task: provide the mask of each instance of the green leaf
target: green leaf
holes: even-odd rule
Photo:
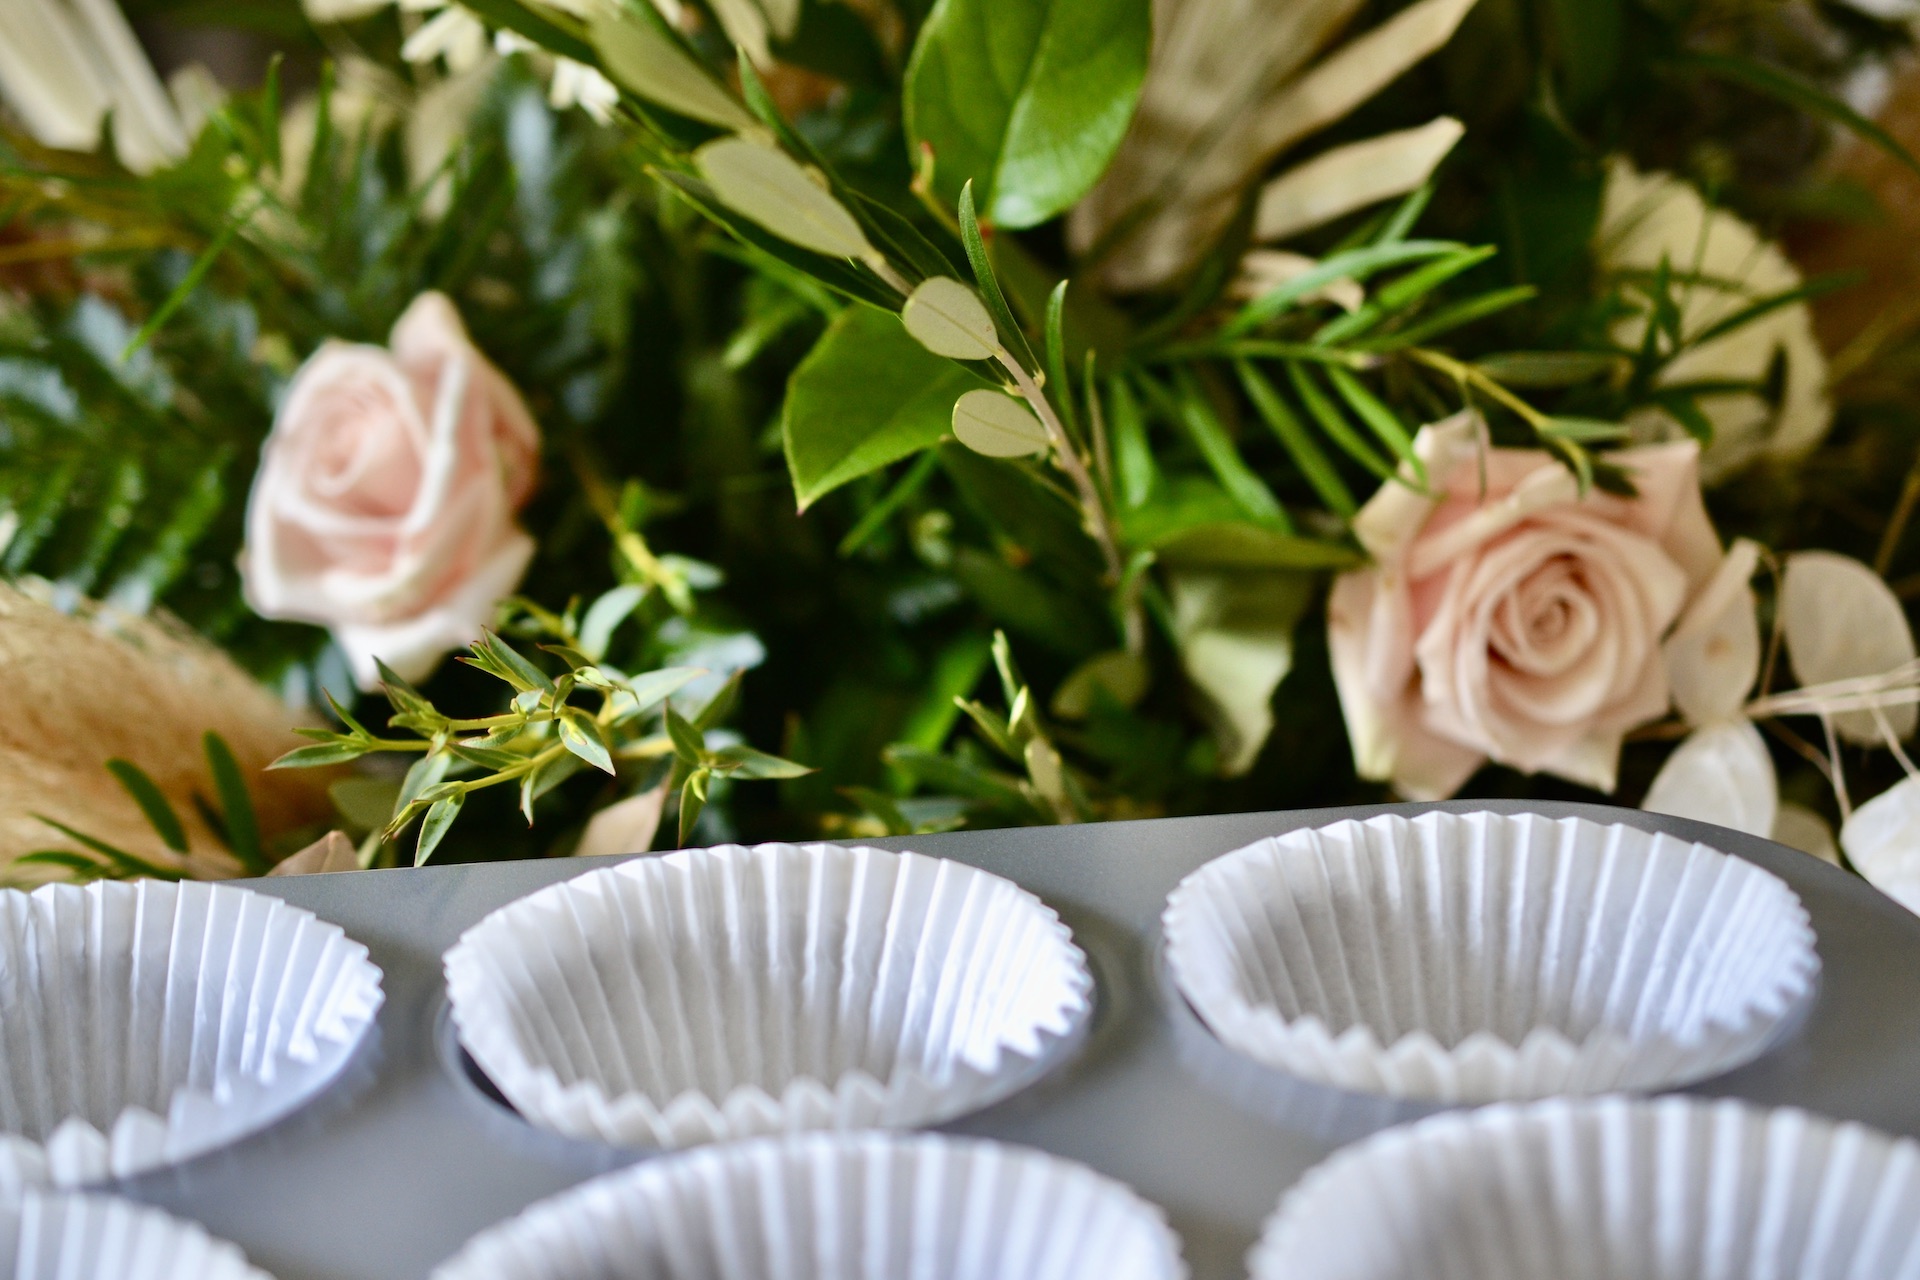
[[[283,755],[267,766],[269,770],[320,767],[345,763],[359,758],[370,750],[369,746],[349,738],[343,738],[335,742],[306,747],[297,748]]]
[[[815,772],[813,768],[743,745],[736,745],[723,748],[713,754],[713,765],[715,772],[744,779],[763,780],[796,778]]]
[[[1146,72],[1151,29],[1149,0],[1027,0],[1013,5],[986,0],[940,0],[922,28],[906,75],[904,112],[909,144],[930,146],[935,157],[935,189],[950,200],[967,180],[978,182],[987,211],[996,224],[1014,229],[1035,226],[1066,210],[1092,187],[1109,164],[1130,122]]]
[[[1236,372],[1257,413],[1278,438],[1303,475],[1326,506],[1340,516],[1350,519],[1358,509],[1355,499],[1333,465],[1298,418],[1267,379],[1248,360],[1235,360]]]
[[[431,715],[436,714],[431,702],[409,682],[395,672],[382,660],[376,658],[377,673],[380,678],[383,693],[397,713]],[[329,695],[329,701],[345,723],[357,731],[362,731]]]
[[[558,12],[525,4],[515,0],[463,0],[463,6],[482,18],[490,25],[514,31],[558,55],[589,65],[594,63],[594,48],[547,14]]]
[[[614,633],[648,595],[651,588],[644,584],[627,584],[612,589],[601,596],[589,607],[579,629],[578,637],[582,650],[597,663],[605,658]]]
[[[263,875],[271,868],[261,844],[257,815],[239,765],[227,743],[217,732],[209,731],[203,735],[203,750],[213,777],[228,846],[244,868],[253,874]]]
[[[1620,441],[1629,438],[1632,432],[1622,424],[1607,421],[1570,417],[1556,417],[1548,420],[1545,426],[1540,429],[1542,434],[1583,444]]]
[[[164,844],[176,853],[185,853],[188,847],[185,832],[169,801],[148,775],[132,762],[116,757],[106,761],[106,767],[132,797]]]
[[[1813,299],[1860,282],[1863,276],[1860,271],[1825,274],[1799,286],[1757,299],[1748,305],[1722,318],[1701,331],[1686,338],[1681,347],[1697,347],[1738,329],[1777,310]]]
[[[1318,385],[1305,364],[1295,361],[1287,364],[1290,384],[1311,416],[1324,432],[1343,452],[1381,479],[1390,479],[1395,473],[1391,465],[1382,459],[1354,430],[1346,417]]]
[[[939,460],[937,453],[927,450],[879,501],[869,506],[855,525],[842,539],[835,552],[841,558],[850,557],[888,523],[896,513],[921,490],[938,468]]]
[[[694,827],[707,802],[710,773],[704,768],[691,772],[682,787],[678,829],[678,841],[681,847],[686,847],[691,838]]]
[[[465,800],[465,792],[456,792],[435,801],[429,808],[421,824],[417,840],[414,867],[423,866],[444,838],[461,811]]]
[[[1049,397],[1057,406],[1069,434],[1077,439],[1081,438],[1078,412],[1073,394],[1066,348],[1065,329],[1066,325],[1065,306],[1070,281],[1062,279],[1049,296],[1046,315],[1045,338],[1048,377],[1050,384]]]
[[[645,711],[676,692],[695,679],[708,673],[704,668],[690,667],[668,667],[633,677],[627,683],[627,690],[634,703],[633,711]]]
[[[453,762],[453,757],[446,751],[436,751],[417,760],[407,771],[398,794],[395,799],[394,814],[396,818],[424,794],[441,783]]]
[[[1137,401],[1125,379],[1115,378],[1109,382],[1110,413],[1108,417],[1113,443],[1116,495],[1124,509],[1139,509],[1150,499],[1159,479],[1158,470],[1147,436],[1147,429]]]
[[[963,392],[990,385],[966,367],[932,354],[909,335],[896,315],[854,305],[841,314],[791,376],[782,422],[787,463],[799,506],[803,509],[834,489],[936,443],[949,429],[953,404]]]
[[[1376,273],[1399,265],[1455,254],[1466,246],[1444,241],[1403,241],[1355,249],[1330,256],[1311,269],[1247,303],[1221,331],[1221,337],[1241,337],[1288,310],[1294,303],[1343,278],[1362,283]]]
[[[1679,69],[1693,69],[1765,94],[1808,114],[1832,121],[1861,136],[1916,173],[1920,173],[1920,161],[1887,131],[1846,104],[1796,75],[1740,55],[1693,52],[1672,59]]]
[[[1178,400],[1174,410],[1197,448],[1221,485],[1245,514],[1255,520],[1271,523],[1291,532],[1291,524],[1281,504],[1263,480],[1247,465],[1201,390],[1182,369],[1177,381]],[[1149,389],[1156,389],[1156,384],[1147,382]]]
[[[1422,485],[1427,483],[1426,467],[1414,451],[1412,434],[1394,411],[1370,392],[1350,371],[1338,366],[1330,366],[1324,370],[1335,390],[1353,411],[1384,444],[1409,466]]]
[[[677,757],[686,764],[697,765],[704,760],[706,753],[704,735],[669,705],[665,713],[665,723]]]
[[[1020,786],[1019,780],[1001,772],[976,767],[926,749],[906,744],[892,744],[882,753],[887,763],[927,785],[1008,811],[1043,818]]]
[[[559,736],[567,750],[589,764],[609,774],[615,773],[604,730],[597,720],[577,708],[562,709],[558,721]]]
[[[1496,253],[1492,246],[1464,248],[1412,271],[1381,289],[1355,312],[1331,320],[1313,334],[1314,343],[1330,345],[1345,342],[1371,329],[1382,320],[1415,304],[1446,282],[1484,262]]]
[[[473,647],[477,653],[483,649],[496,662],[510,683],[521,692],[537,691],[548,693],[555,689],[553,681],[541,670],[498,635],[490,631],[483,631],[482,639]]]
[[[1531,285],[1521,285],[1493,290],[1461,300],[1433,312],[1427,318],[1396,332],[1371,339],[1357,345],[1366,351],[1384,352],[1402,349],[1419,344],[1471,322],[1527,302],[1537,296],[1537,288]]]
[[[1625,367],[1625,358],[1615,353],[1571,351],[1507,352],[1485,357],[1475,363],[1481,372],[1508,386],[1522,388],[1555,388],[1573,386],[1611,375]]]
[[[957,219],[965,253],[984,300],[995,321],[1003,343],[1029,373],[1038,372],[1039,367],[1025,332],[1009,307],[981,233],[975,202],[973,183],[969,180],[962,186],[957,202]]]
[[[1351,546],[1281,533],[1268,525],[1244,522],[1221,522],[1183,528],[1155,546],[1159,561],[1170,566],[1191,567],[1302,570],[1341,570],[1364,562],[1364,555]]]
[[[452,756],[485,769],[497,772],[525,764],[526,757],[517,753],[480,745],[476,742],[472,743],[455,741],[448,743],[447,750]]]
[[[1230,777],[1250,770],[1273,727],[1272,695],[1293,664],[1293,632],[1312,595],[1312,579],[1302,573],[1185,569],[1167,575],[1175,638],[1186,675],[1200,693],[1218,745],[1221,771]]]
[[[634,95],[692,119],[734,130],[755,127],[754,118],[685,47],[644,0],[633,3],[609,3],[592,5],[589,26],[593,45],[610,78]]]
[[[736,670],[694,717],[691,723],[695,729],[703,733],[719,726],[732,712],[737,704],[745,674],[743,670]]]
[[[36,819],[94,852],[107,861],[117,875],[127,878],[150,878],[177,881],[184,877],[181,871],[158,864],[79,831],[44,815],[33,814]]]

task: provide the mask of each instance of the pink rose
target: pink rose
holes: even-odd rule
[[[427,675],[444,654],[475,639],[501,599],[518,586],[535,543],[514,521],[535,483],[539,431],[511,382],[473,346],[451,301],[431,291],[417,298],[393,329],[390,348],[329,341],[293,377],[266,443],[247,510],[247,542],[241,565],[247,600],[261,616],[325,624],[346,654],[362,687],[377,685],[376,657],[410,680]]]
[[[1550,772],[1607,792],[1613,790],[1620,743],[1627,731],[1667,712],[1671,692],[1660,642],[1695,591],[1711,577],[1723,553],[1701,502],[1694,442],[1634,448],[1609,455],[1633,480],[1639,495],[1629,499],[1595,490],[1582,499],[1569,471],[1544,451],[1487,447],[1478,417],[1463,414],[1421,430],[1414,446],[1429,472],[1433,498],[1390,482],[1355,517],[1355,531],[1375,563],[1339,577],[1328,605],[1332,664],[1359,772],[1419,799],[1450,796],[1488,759],[1523,770]]]

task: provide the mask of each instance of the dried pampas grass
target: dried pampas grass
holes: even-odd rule
[[[331,817],[324,771],[261,772],[270,761],[297,744],[294,713],[217,650],[175,626],[92,604],[70,615],[20,588],[0,585],[0,866],[31,850],[80,847],[35,817],[40,814],[168,866],[182,862],[165,848],[136,805],[104,767],[108,758],[126,758],[146,772],[168,798],[187,830],[190,853],[183,868],[196,877],[216,878],[240,873],[202,818],[192,797],[216,795],[202,748],[202,735],[210,729],[226,740],[248,781],[264,840]]]

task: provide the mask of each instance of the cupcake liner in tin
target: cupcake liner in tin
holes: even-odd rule
[[[211,1236],[197,1224],[169,1216],[158,1210],[111,1196],[30,1190],[21,1199],[0,1205],[0,1280],[273,1280],[268,1274],[250,1265],[238,1246]]]
[[[1792,1110],[1764,1110],[1730,1100],[1612,1098],[1503,1105],[1438,1116],[1345,1149],[1308,1174],[1283,1200],[1249,1259],[1252,1280],[1542,1280],[1920,1280],[1920,1144]]]
[[[1178,1244],[1159,1210],[1122,1185],[1083,1166],[1036,1151],[981,1140],[869,1133],[804,1135],[717,1146],[641,1164],[565,1192],[480,1235],[434,1273],[434,1280],[1185,1280]]]
[[[445,958],[452,1015],[464,1046],[505,1097],[531,1122],[567,1135],[632,1146],[679,1147],[780,1131],[926,1126],[978,1108],[1024,1087],[1061,1056],[1090,1014],[1092,983],[1084,958],[1051,908],[1011,882],[961,864],[869,848],[771,844],[696,850],[634,860],[550,887],[492,914],[468,931]]]
[[[1176,888],[1163,915],[1168,967],[1179,990],[1222,1042],[1268,1066],[1339,1088],[1444,1102],[1473,1102],[1673,1087],[1723,1073],[1762,1054],[1812,991],[1820,967],[1807,912],[1785,883],[1755,865],[1700,845],[1626,826],[1526,815],[1430,812],[1412,819],[1387,815],[1269,838],[1200,867]]]
[[[143,881],[44,886],[32,892],[0,892],[0,1186],[79,1185],[178,1162],[264,1127],[312,1097],[341,1071],[382,1004],[381,972],[342,930],[278,899],[228,885]]]

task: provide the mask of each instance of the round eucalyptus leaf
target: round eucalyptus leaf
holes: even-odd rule
[[[939,276],[927,279],[914,290],[902,310],[902,320],[909,333],[933,354],[964,360],[990,359],[1000,348],[993,319],[975,291],[952,277]]]
[[[1044,425],[1023,402],[999,390],[979,389],[965,393],[955,404],[952,419],[954,435],[969,449],[990,457],[1009,458],[1035,454],[1048,449],[1049,441]]]
[[[810,250],[831,256],[866,258],[876,255],[854,216],[798,163],[774,147],[732,136],[705,144],[694,153],[695,163],[721,203],[783,239]]]

